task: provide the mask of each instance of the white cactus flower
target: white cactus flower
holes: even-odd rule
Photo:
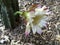
[[[41,34],[42,33],[42,29],[41,28],[45,26],[46,27],[47,26],[46,24],[47,24],[47,21],[49,18],[47,15],[51,14],[51,12],[49,11],[48,7],[44,6],[43,7],[37,7],[34,9],[35,11],[33,12],[32,10],[31,12],[28,12],[28,22],[27,21],[26,30],[25,33],[27,36],[30,32],[31,29],[32,29],[33,34],[35,34],[37,32],[38,34]],[[30,28],[32,28],[30,29]]]

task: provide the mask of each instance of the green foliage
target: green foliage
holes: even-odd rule
[[[24,11],[25,12],[18,11],[14,13],[15,17],[16,15],[20,15],[26,19],[28,19],[28,13],[30,12]]]
[[[18,11],[14,13],[15,17],[17,14],[22,15],[23,12],[19,11]]]

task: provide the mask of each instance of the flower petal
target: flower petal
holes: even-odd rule
[[[25,36],[28,36],[30,32],[30,28],[29,30],[25,31]]]
[[[45,21],[51,18],[49,17],[45,16],[41,19]]]
[[[51,12],[46,12],[47,15],[51,14]]]
[[[32,29],[33,34],[37,33],[36,32],[36,26],[33,26]]]
[[[25,35],[28,36],[30,32],[30,30],[29,21],[26,26],[26,28]]]
[[[40,27],[37,26],[36,29],[37,29],[37,33],[40,34],[43,32]]]
[[[46,24],[47,22],[43,20],[41,20],[39,26],[40,24],[40,28],[41,27],[45,26],[46,28]]]

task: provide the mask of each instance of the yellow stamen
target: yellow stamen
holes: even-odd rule
[[[35,25],[37,25],[41,19],[42,19],[43,15],[38,15],[34,17],[33,18],[34,21],[32,23]]]

